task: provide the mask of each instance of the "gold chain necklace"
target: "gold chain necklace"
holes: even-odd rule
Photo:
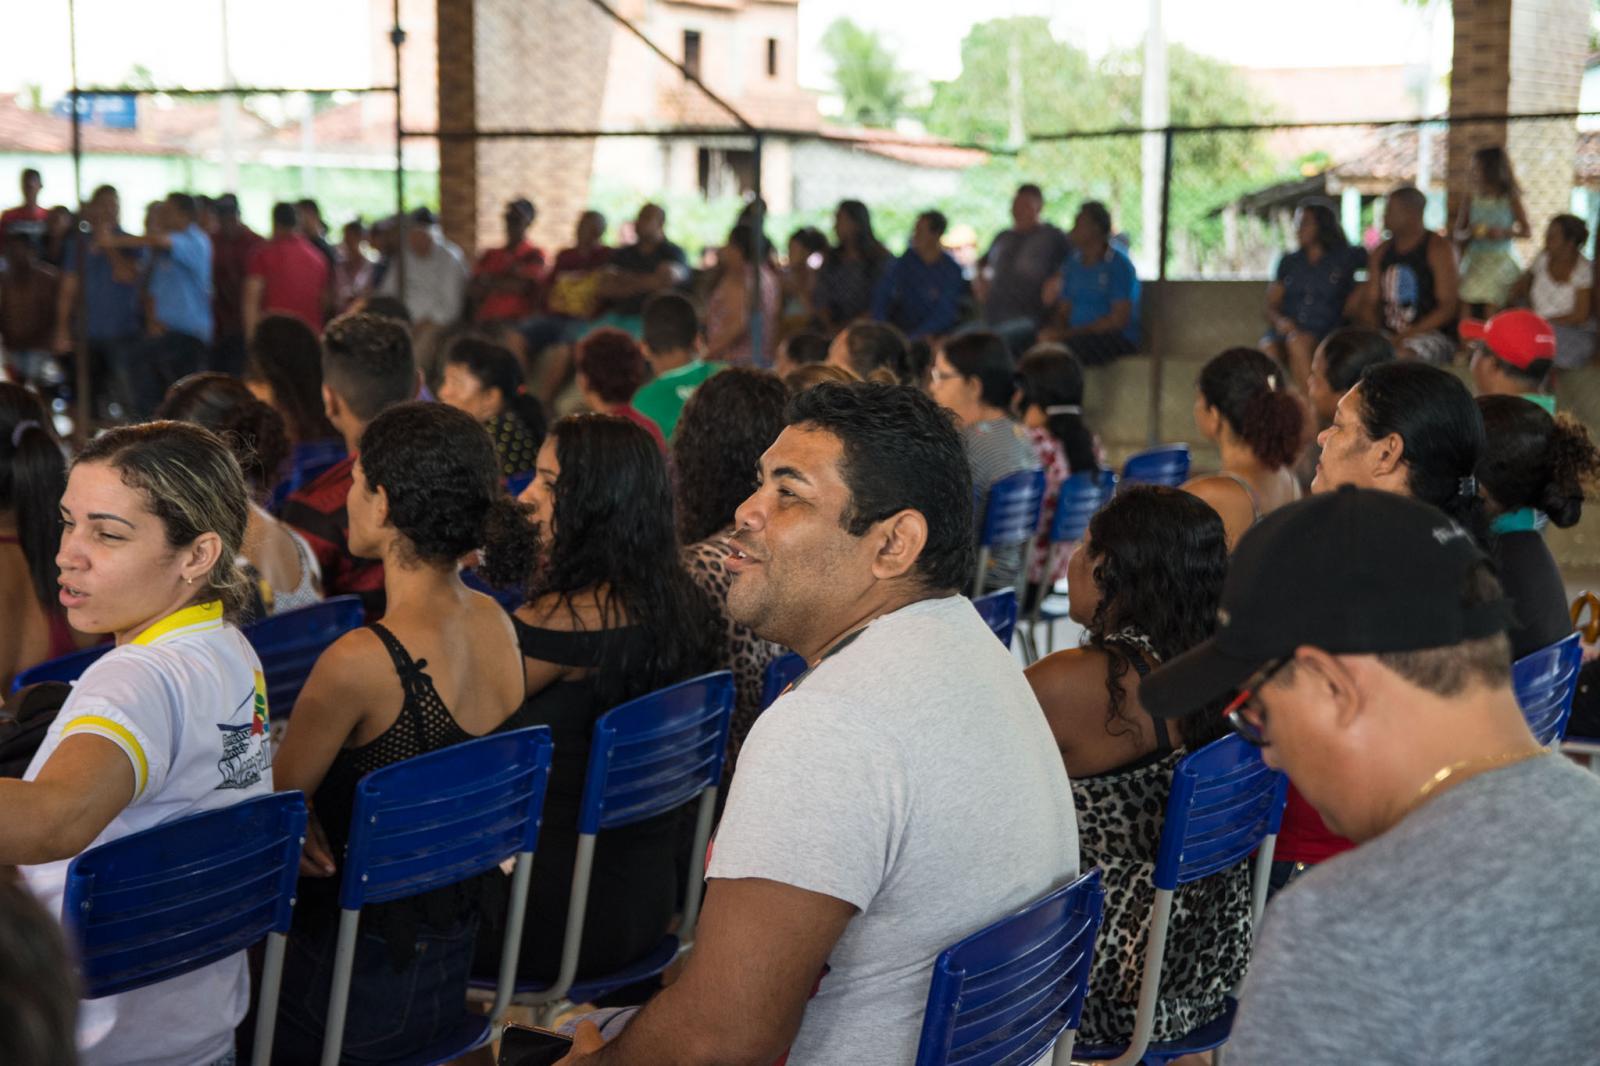
[[[1524,750],[1503,753],[1491,756],[1465,760],[1451,764],[1438,770],[1420,789],[1411,805],[1412,809],[1420,805],[1442,784],[1461,771],[1469,769],[1488,769],[1512,765],[1538,757],[1550,754],[1550,750],[1542,748],[1531,752]]]

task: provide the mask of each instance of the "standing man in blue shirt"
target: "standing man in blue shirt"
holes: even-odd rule
[[[96,236],[102,249],[149,248],[152,256],[147,283],[151,314],[144,339],[126,369],[125,389],[132,405],[130,418],[149,418],[172,382],[204,368],[207,352],[215,331],[212,304],[212,243],[198,224],[195,198],[185,193],[171,193],[157,214],[155,231],[143,237],[117,236],[105,231]]]
[[[1041,332],[1040,340],[1054,340],[1065,344],[1085,366],[1104,365],[1119,357],[1139,351],[1138,317],[1140,285],[1134,266],[1126,254],[1109,242],[1113,230],[1109,210],[1099,201],[1086,201],[1080,208],[1069,237],[1072,247],[1059,275],[1046,283],[1043,298],[1047,306],[1053,305],[1052,324]]]
[[[82,293],[86,314],[84,323],[95,404],[101,417],[121,418],[130,404],[120,388],[126,374],[124,369],[142,338],[143,314],[140,278],[144,254],[109,251],[98,244],[94,237],[103,231],[119,237],[125,235],[120,226],[120,199],[117,189],[110,184],[97,187],[83,212],[92,232],[75,234],[68,243],[57,310],[55,352],[73,352],[78,293]]]
[[[966,284],[961,267],[942,247],[941,239],[947,227],[947,218],[939,211],[927,211],[917,217],[908,250],[892,262],[875,290],[872,305],[872,319],[897,326],[910,340],[931,339],[948,332],[956,325]]]

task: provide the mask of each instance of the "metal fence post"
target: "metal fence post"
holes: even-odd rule
[[[1157,281],[1164,286],[1167,282],[1170,241],[1170,203],[1174,163],[1175,130],[1170,124],[1163,130],[1163,157],[1158,248]],[[1145,338],[1152,356],[1147,440],[1151,446],[1160,443],[1161,429],[1162,394],[1164,381],[1164,358],[1160,343],[1150,344],[1151,338]],[[1160,341],[1158,329],[1155,340]]]
[[[762,283],[765,276],[766,257],[763,245],[765,218],[765,205],[762,192],[763,134],[758,130],[754,135],[753,187],[754,193],[750,246],[746,253],[750,261],[749,274],[752,283],[747,298],[749,306],[749,327],[752,363],[760,366],[764,361],[764,343],[767,327],[764,317],[764,302],[762,298]]]
[[[400,0],[393,0],[393,24],[390,35],[393,51],[394,73],[395,136],[395,182],[396,250],[393,266],[397,271],[397,294],[403,304],[407,299],[406,257],[407,253],[403,157],[404,127],[402,105],[402,47],[406,36],[400,22]]]

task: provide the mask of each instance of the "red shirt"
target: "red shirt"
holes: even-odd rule
[[[262,237],[240,223],[230,230],[220,230],[211,236],[212,248],[213,309],[215,321],[215,332],[218,337],[235,336],[243,332],[243,287],[247,267],[255,251],[263,242]]]
[[[325,594],[330,597],[350,593],[361,595],[367,621],[375,621],[383,615],[385,606],[384,573],[381,561],[356,558],[349,553],[346,501],[353,482],[353,469],[357,456],[352,454],[307,485],[289,496],[282,509],[281,518],[304,535],[321,567]]]
[[[262,313],[287,313],[299,318],[319,334],[323,325],[324,296],[329,286],[329,266],[326,257],[304,237],[297,233],[274,237],[257,247],[249,258],[247,277],[261,277],[264,282]]]
[[[1319,814],[1291,783],[1278,840],[1274,852],[1274,860],[1316,865],[1356,846],[1353,842],[1335,834],[1328,829]]]
[[[666,441],[660,428],[654,421],[635,408],[630,403],[613,408],[610,413],[629,420],[639,425],[648,431],[660,450],[665,456],[668,452]]]
[[[534,283],[527,294],[502,291],[489,292],[478,307],[475,317],[478,321],[520,320],[533,316],[538,310],[538,284],[545,275],[546,256],[543,250],[525,240],[514,248],[489,249],[480,257],[474,269],[474,279],[489,277],[511,278]]]
[[[49,210],[42,206],[29,207],[24,204],[0,212],[0,239],[13,226],[17,226],[30,234],[35,242],[36,248],[42,248],[43,238]]]

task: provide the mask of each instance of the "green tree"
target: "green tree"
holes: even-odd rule
[[[862,27],[847,18],[838,18],[823,33],[820,44],[831,65],[831,76],[844,104],[844,120],[852,124],[882,128],[892,127],[896,120],[911,113],[908,100],[914,88],[911,76],[900,67],[893,53],[876,32]]]

